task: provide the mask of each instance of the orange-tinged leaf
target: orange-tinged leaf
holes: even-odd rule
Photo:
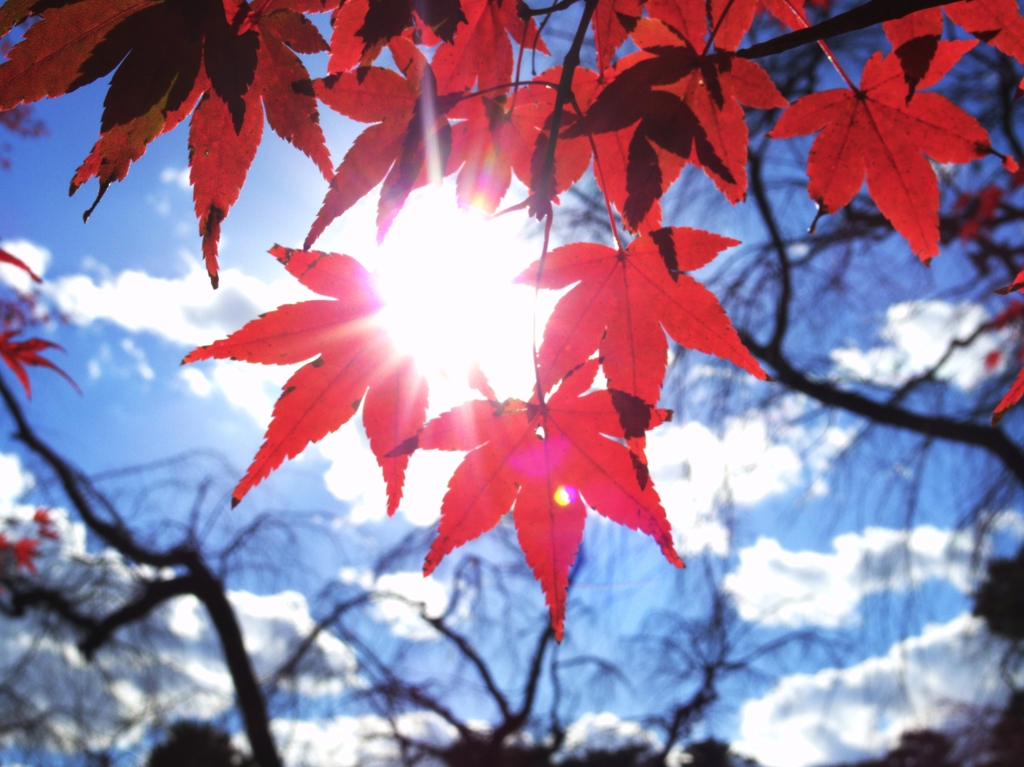
[[[15,4],[4,19],[38,18],[0,67],[0,111],[46,97],[58,96],[113,73],[104,103],[99,139],[72,179],[71,193],[96,176],[100,192],[84,216],[88,217],[112,182],[122,180],[153,139],[175,127],[194,111],[189,141],[196,211],[208,270],[216,287],[219,226],[238,196],[261,138],[264,106],[272,129],[310,157],[328,178],[333,167],[319,124],[319,116],[308,73],[294,52],[321,52],[328,48],[316,29],[301,13],[329,9],[331,2],[275,0],[252,7],[243,0],[200,0],[184,3],[161,0],[80,0],[68,3]]]
[[[641,16],[644,5],[643,0],[599,0],[592,19],[598,68],[602,73],[611,66],[611,61],[614,54],[627,38]]]

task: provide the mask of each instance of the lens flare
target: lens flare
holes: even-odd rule
[[[577,500],[579,494],[573,486],[561,486],[554,492],[554,501],[560,506],[567,506]]]

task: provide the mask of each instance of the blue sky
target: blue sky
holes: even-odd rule
[[[714,731],[768,765],[801,765],[854,757],[892,745],[903,727],[945,723],[956,702],[993,701],[999,696],[990,657],[971,650],[985,643],[966,610],[975,575],[970,568],[971,534],[953,529],[961,512],[950,499],[937,498],[908,537],[885,512],[893,469],[860,462],[841,479],[834,462],[859,435],[851,420],[800,419],[807,403],[787,396],[768,408],[742,413],[715,426],[683,418],[650,437],[651,466],[684,557],[710,556],[723,569],[741,618],[764,638],[792,629],[814,628],[850,650],[832,661],[821,653],[791,653],[775,677],[733,690]],[[87,225],[81,220],[95,187],[66,196],[67,183],[96,136],[104,89],[95,85],[35,108],[50,134],[33,140],[12,139],[12,168],[4,173],[0,225],[2,244],[45,273],[44,295],[69,318],[42,331],[68,351],[54,359],[80,384],[81,395],[46,370],[33,375],[34,396],[26,411],[42,436],[84,470],[95,473],[203,448],[218,451],[240,475],[255,452],[286,371],[218,362],[180,368],[181,357],[196,345],[211,342],[272,307],[308,296],[265,251],[273,244],[299,245],[327,187],[311,162],[267,130],[240,199],[223,227],[220,291],[212,292],[202,269],[188,178],[185,128],[156,140],[123,182],[110,188]],[[326,580],[363,582],[376,555],[411,530],[433,523],[455,455],[416,455],[406,501],[396,520],[384,521],[379,477],[357,426],[353,423],[285,466],[248,496],[232,520],[264,510],[313,524],[299,533],[296,553],[312,572],[265,581],[246,575],[233,582],[234,602],[260,658],[274,651],[269,637],[299,635],[311,624],[307,601]],[[570,593],[566,652],[605,652],[622,664],[630,662],[617,637],[639,628],[651,609],[675,604],[691,571],[675,574],[646,538],[592,518],[586,544],[588,568]],[[936,300],[898,303],[881,313],[873,345],[844,344],[833,357],[837,377],[887,371],[895,382],[933,361],[944,340],[961,335],[989,317],[985,307]],[[427,196],[418,219],[396,224],[391,256],[371,252],[373,205],[357,207],[327,232],[319,246],[350,253],[386,270],[386,259],[411,258],[397,273],[429,279],[413,268],[453,248],[453,231],[423,232],[439,204]],[[627,737],[649,737],[624,720],[645,712],[643,693],[607,701],[591,695],[577,712],[579,743],[605,730]],[[205,620],[186,604],[161,615],[184,667],[190,653],[211,669],[218,663]],[[355,713],[323,717],[314,710],[301,721],[287,721],[310,765],[317,764],[318,743],[375,726]],[[3,442],[6,495],[0,501],[11,514],[48,491],[25,474],[36,467],[12,458],[18,448]],[[431,609],[443,609],[450,567],[424,583],[411,560],[383,588],[425,599]],[[509,338],[479,350],[501,397],[521,394],[495,369],[524,354],[523,331],[508,319]],[[537,256],[537,242],[529,226],[510,217],[484,256],[522,236],[521,267]],[[976,387],[986,348],[975,348],[943,369],[956,387]],[[354,126],[325,111],[322,119],[336,163],[355,135]],[[381,608],[378,631],[405,642],[416,617]],[[52,561],[88,548],[69,520]],[[741,235],[751,219],[743,207],[721,214],[719,232]],[[324,639],[324,660],[343,678],[348,650],[337,640]],[[435,378],[434,409],[460,401],[460,384]],[[1004,546],[1024,531],[1020,517],[1008,512],[997,530]],[[542,611],[539,586],[517,583],[524,606]],[[212,715],[226,708],[229,694],[218,688],[199,707]],[[471,549],[489,557],[510,555],[486,539]],[[848,503],[849,484],[867,487],[858,502]],[[487,306],[500,300],[482,290],[475,298]],[[698,361],[690,374],[718,375]],[[438,314],[446,298],[419,310]],[[488,275],[460,290],[471,295]],[[306,690],[311,701],[334,693]],[[509,304],[530,310],[533,298]],[[136,518],[142,528],[163,521]],[[3,632],[24,630],[8,622]]]

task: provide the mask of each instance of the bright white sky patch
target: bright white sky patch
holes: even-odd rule
[[[953,340],[967,338],[991,317],[981,305],[967,303],[955,304],[934,300],[899,303],[888,307],[885,324],[879,334],[883,344],[872,349],[839,348],[832,351],[831,356],[839,375],[873,382],[895,388],[932,367],[939,361]],[[963,390],[970,390],[987,376],[1000,370],[986,370],[985,359],[988,354],[1004,347],[1012,330],[1004,329],[983,334],[968,347],[956,349],[939,371],[938,378],[952,383]]]
[[[927,625],[921,635],[894,644],[886,655],[872,657],[847,668],[828,668],[813,674],[797,674],[782,678],[765,697],[745,703],[741,709],[740,736],[734,748],[770,767],[793,767],[851,762],[894,746],[904,730],[939,726],[956,713],[958,706],[1002,703],[1005,690],[999,677],[998,656],[981,627],[981,622],[965,613],[948,623]]]
[[[763,500],[804,486],[815,489],[822,474],[848,442],[849,434],[833,427],[816,436],[799,427],[790,427],[785,432],[771,433],[773,413],[753,412],[742,418],[728,420],[721,438],[700,422],[689,422],[680,426],[670,423],[653,430],[648,436],[647,453],[651,474],[673,529],[677,548],[684,553],[708,549],[724,556],[728,547],[728,532],[718,519],[716,512],[722,504],[729,501],[742,506],[752,506]]]
[[[639,747],[649,751],[661,750],[663,743],[658,736],[635,721],[625,720],[610,712],[593,713],[589,712],[581,716],[566,729],[564,743],[559,753],[560,758],[571,758],[584,759],[588,751],[614,751],[631,747]]]
[[[49,250],[24,239],[16,239],[0,242],[0,247],[20,259],[39,276],[43,276],[51,260],[51,254]],[[27,293],[31,291],[36,284],[26,272],[12,265],[4,263],[0,265],[0,281],[13,287],[20,292]]]
[[[516,214],[490,219],[474,210],[459,210],[452,183],[441,187],[430,185],[413,192],[379,248],[376,243],[376,197],[365,198],[317,243],[318,248],[349,254],[380,275],[380,285],[388,304],[383,319],[399,347],[413,354],[430,379],[432,411],[458,404],[471,394],[447,396],[445,378],[462,389],[470,365],[477,361],[500,397],[528,398],[534,382],[532,356],[534,293],[532,287],[512,284],[513,278],[540,256],[540,241],[529,242],[522,236],[523,215]],[[558,296],[551,291],[541,291],[537,320],[538,336]]]
[[[31,474],[23,469],[19,457],[13,454],[0,454],[0,508],[8,506],[17,500],[34,485],[34,479]]]
[[[348,716],[343,715],[319,720],[290,720],[275,718],[270,725],[276,740],[280,743],[284,763],[296,767],[355,767],[359,765],[373,765],[377,767],[400,767],[403,762],[393,735],[395,731],[415,742],[442,748],[453,742],[457,736],[455,728],[433,712],[414,711],[396,715],[392,721],[376,715]]]
[[[837,536],[833,542],[833,552],[787,551],[775,539],[760,537],[753,546],[740,550],[738,568],[726,576],[723,586],[735,596],[740,615],[744,620],[790,627],[810,625],[834,627],[857,621],[857,606],[866,595],[889,590],[907,590],[929,579],[944,579],[966,594],[972,587],[970,564],[973,541],[969,533],[923,525],[908,531],[870,526],[861,533],[849,533]]]
[[[412,641],[426,641],[435,639],[438,633],[421,618],[421,608],[431,618],[439,617],[445,613],[449,603],[447,591],[442,583],[432,576],[424,576],[420,571],[406,571],[386,573],[375,578],[369,570],[360,571],[352,568],[342,568],[338,578],[344,583],[355,583],[377,595],[374,600],[373,612],[376,618],[387,624],[392,634]]]
[[[360,413],[348,424],[318,443],[320,453],[332,463],[324,475],[325,486],[333,495],[351,505],[349,519],[354,525],[386,518],[387,501],[384,481],[379,466],[369,448]],[[403,496],[399,511],[411,524],[427,527],[437,521],[448,480],[464,456],[462,452],[421,450],[413,453],[407,470]]]

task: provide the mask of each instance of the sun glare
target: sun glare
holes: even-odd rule
[[[401,350],[413,355],[424,374],[441,380],[432,384],[431,405],[437,407],[446,383],[461,390],[464,399],[468,372],[474,363],[479,364],[499,396],[528,397],[533,382],[532,347],[534,296],[531,287],[512,284],[512,279],[539,255],[539,244],[527,242],[521,235],[522,215],[489,219],[478,211],[458,209],[452,188],[431,186],[413,192],[382,244],[366,253],[349,250],[379,275],[379,285],[387,304],[380,318]],[[538,317],[538,327],[543,328],[543,317]],[[546,317],[549,307],[539,307]]]

